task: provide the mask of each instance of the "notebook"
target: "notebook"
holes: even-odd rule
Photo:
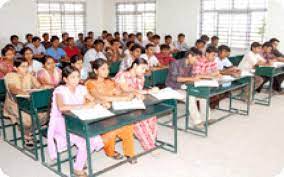
[[[172,88],[166,87],[168,88],[161,89],[158,93],[152,94],[151,95],[157,99],[160,100],[176,99],[182,100],[183,98],[184,100],[184,96],[175,90],[172,89]]]
[[[227,82],[231,82],[237,79],[233,77],[228,75],[226,75],[222,76],[219,80],[219,82],[226,83]]]
[[[194,87],[219,87],[219,85],[218,81],[214,79],[215,80],[202,80],[194,82]]]
[[[112,102],[112,108],[115,110],[129,110],[142,109],[146,109],[145,105],[143,101],[144,100],[140,100],[136,98],[130,101],[116,101]]]
[[[71,112],[81,119],[82,120],[95,120],[97,119],[110,117],[114,115],[113,113],[102,106],[98,104],[94,108],[82,109],[72,110]]]
[[[273,67],[279,68],[282,67],[284,67],[284,62],[273,62],[272,66],[273,64]]]

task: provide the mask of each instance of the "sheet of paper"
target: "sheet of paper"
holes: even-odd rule
[[[130,101],[116,101],[112,102],[112,108],[115,110],[125,110],[146,109],[145,105],[143,101],[144,100],[140,100],[136,98]]]
[[[16,94],[16,97],[29,98],[31,96],[29,95],[18,94],[17,96]]]
[[[279,68],[280,67],[284,67],[284,62],[273,62],[273,67]]]
[[[254,74],[250,72],[246,71],[242,71],[241,73],[241,77],[253,76]]]
[[[194,86],[197,87],[219,87],[219,84],[217,80],[202,80],[194,82]]]
[[[71,112],[77,116],[82,120],[95,120],[97,119],[109,117],[114,115],[113,113],[102,106],[101,105],[97,105],[93,108],[83,109],[72,110]]]
[[[225,83],[226,82],[231,82],[237,79],[233,77],[228,75],[226,75],[222,76],[219,80],[219,82]]]
[[[172,89],[173,88],[166,87],[168,88],[161,89],[158,93],[152,94],[151,95],[160,100],[176,99],[183,100],[184,98],[184,96],[177,91]]]

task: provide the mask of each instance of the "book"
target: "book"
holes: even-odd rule
[[[202,80],[194,82],[194,87],[219,87],[219,85],[218,81],[214,79],[215,80]]]
[[[140,100],[136,98],[130,101],[116,101],[112,102],[112,108],[115,110],[129,110],[142,109],[146,109],[145,105],[143,101],[144,100]]]
[[[80,109],[72,110],[70,111],[82,120],[94,120],[104,118],[110,117],[114,115],[113,113],[102,106],[98,104],[94,108]]]
[[[152,94],[151,95],[157,99],[160,100],[176,99],[183,100],[185,98],[184,95],[180,94],[178,91],[171,89],[173,88],[166,87],[168,88],[161,89],[158,93]]]

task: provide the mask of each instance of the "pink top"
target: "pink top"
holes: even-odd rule
[[[145,80],[144,76],[140,77],[142,78],[136,77],[131,76],[130,72],[126,71],[122,71],[118,73],[117,73],[114,79],[115,79],[115,82],[119,84],[127,83],[128,85],[128,87],[139,90],[143,90],[144,86],[144,82]]]
[[[55,68],[54,71],[53,75],[50,75],[48,71],[44,68],[42,68],[39,72],[38,70],[37,77],[40,82],[40,80],[44,80],[48,82],[48,84],[56,86],[60,83],[62,77],[61,74],[62,73],[60,69],[59,68]]]
[[[7,73],[12,72],[14,69],[12,64],[8,64],[8,63],[4,61],[0,61],[0,63],[1,67],[6,68],[7,68]],[[3,79],[5,75],[5,73],[0,72],[0,79]]]

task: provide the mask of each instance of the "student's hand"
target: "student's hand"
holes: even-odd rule
[[[148,93],[153,94],[157,93],[161,90],[157,87],[154,87],[148,91],[150,92]]]
[[[145,98],[145,96],[141,94],[138,93],[135,95],[137,99],[142,100],[146,99]]]
[[[111,103],[107,102],[103,102],[102,105],[104,107],[107,109],[111,108]]]

